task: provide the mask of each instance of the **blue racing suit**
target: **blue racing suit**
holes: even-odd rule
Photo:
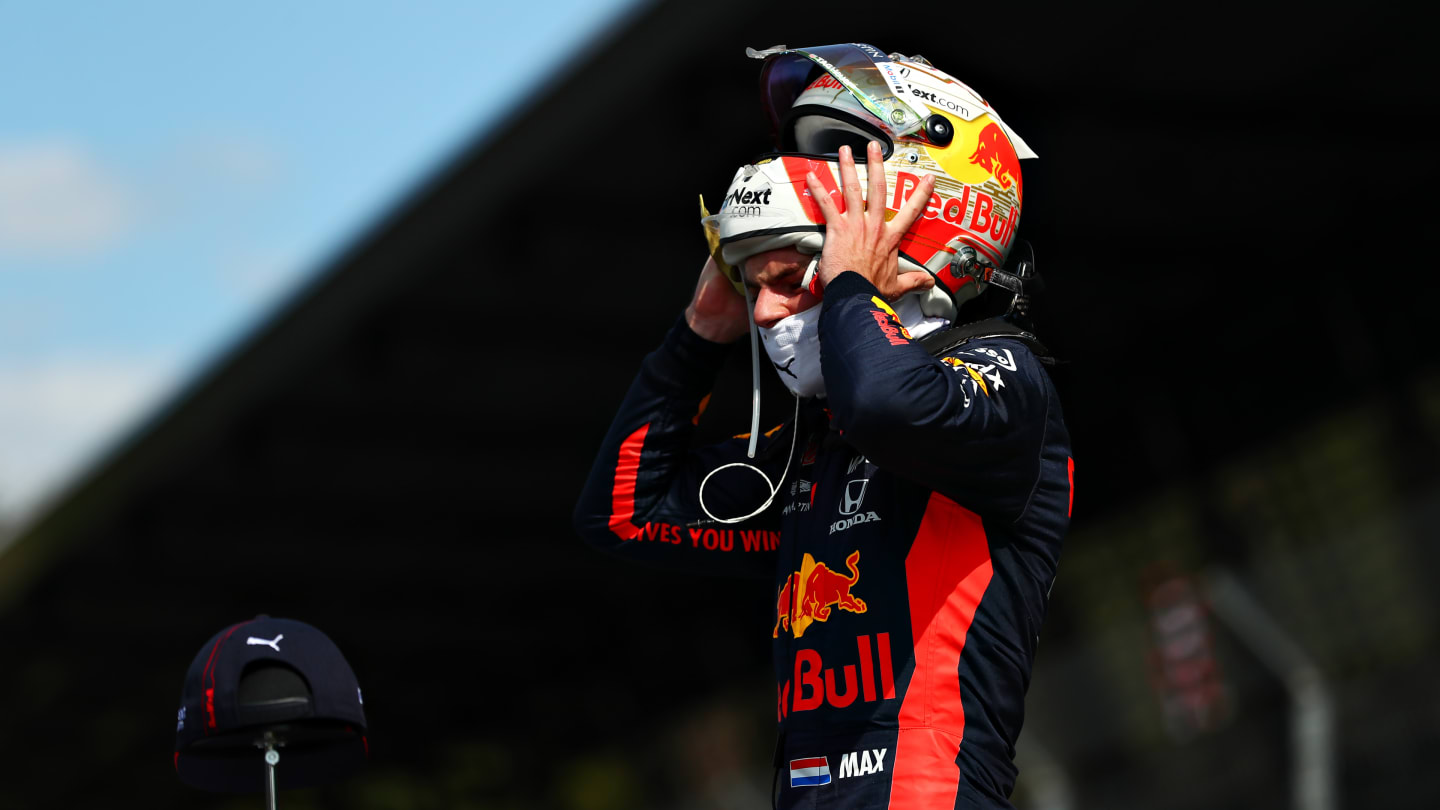
[[[842,273],[825,288],[820,325],[821,361],[828,399],[808,401],[796,420],[766,435],[755,462],[781,489],[769,510],[729,526],[707,518],[697,499],[701,478],[720,465],[745,459],[745,438],[692,448],[691,433],[728,348],[700,338],[681,320],[643,364],[606,437],[576,509],[576,529],[591,543],[613,553],[699,570],[775,577],[776,621],[772,628],[781,808],[1008,808],[1016,774],[1013,758],[1039,632],[1073,503],[1073,463],[1060,404],[1033,337],[1002,323],[933,355],[909,337],[876,289],[857,273]],[[766,500],[770,489],[752,472],[731,468],[706,485],[705,505],[718,518],[747,514]]]

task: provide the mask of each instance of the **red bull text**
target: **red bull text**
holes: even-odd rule
[[[991,195],[968,186],[963,186],[959,197],[948,197],[937,192],[932,194],[922,216],[922,220],[937,220],[983,236],[988,236],[998,244],[1008,247],[1015,231],[1018,207],[1011,207],[1009,216],[999,214],[994,207],[994,199]],[[897,173],[891,208],[899,211],[920,184],[920,175],[902,171]]]
[[[812,649],[799,649],[795,654],[793,679],[777,685],[777,720],[783,720],[789,713],[813,710],[825,705],[844,709],[858,699],[867,702],[892,699],[896,696],[889,633],[879,633],[874,636],[862,635],[856,637],[858,662],[846,664],[838,668],[842,676],[837,680],[835,667],[826,668],[819,652]]]

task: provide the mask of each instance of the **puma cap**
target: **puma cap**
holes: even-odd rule
[[[264,750],[256,745],[268,728],[285,741],[277,748],[281,757],[275,771],[280,789],[303,787],[339,780],[361,767],[368,756],[363,698],[355,674],[336,645],[322,632],[304,622],[261,615],[219,631],[199,650],[186,673],[176,725],[175,768],[181,780],[192,787],[219,792],[257,792],[264,789]]]

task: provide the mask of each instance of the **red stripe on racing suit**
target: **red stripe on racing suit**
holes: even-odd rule
[[[967,633],[993,573],[986,535],[980,518],[937,492],[932,494],[906,562],[915,668],[900,710],[890,808],[900,810],[952,805],[961,782],[957,759],[965,731],[965,715],[957,673]]]

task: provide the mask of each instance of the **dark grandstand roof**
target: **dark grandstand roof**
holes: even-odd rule
[[[1368,285],[1390,240],[1412,223],[1407,204],[1437,177],[1432,140],[1412,125],[1434,113],[1434,94],[1415,95],[1395,79],[1404,56],[1393,51],[1341,59],[1331,44],[1356,41],[1352,19],[1292,20],[1258,8],[1232,23],[1197,16],[1184,30],[1160,32],[1134,16],[1068,7],[1044,13],[1001,4],[958,23],[898,19],[871,26],[772,3],[654,4],[558,76],[503,128],[488,132],[325,268],[312,283],[27,527],[0,560],[2,761],[29,767],[0,783],[0,806],[77,806],[120,793],[159,807],[194,801],[168,773],[169,720],[189,657],[220,626],[260,612],[300,618],[325,630],[345,649],[365,685],[378,760],[421,770],[447,741],[496,738],[529,752],[535,728],[568,728],[566,739],[637,738],[636,713],[734,688],[765,700],[769,583],[681,580],[620,566],[579,546],[568,525],[574,498],[631,372],[684,305],[704,255],[694,197],[718,197],[735,166],[765,147],[747,46],[856,39],[924,54],[984,92],[1042,158],[1025,167],[1029,195],[1020,234],[1034,242],[1051,291],[1040,313],[1043,335],[1067,363],[1058,373],[1077,452],[1077,525],[1105,519],[1159,488],[1196,481],[1274,436],[1378,392],[1399,391],[1436,363],[1414,344],[1423,324],[1420,299]],[[1369,124],[1335,114],[1340,102],[1359,104]],[[522,55],[493,69],[526,80]],[[1053,619],[1059,646],[1067,629],[1062,600]]]

